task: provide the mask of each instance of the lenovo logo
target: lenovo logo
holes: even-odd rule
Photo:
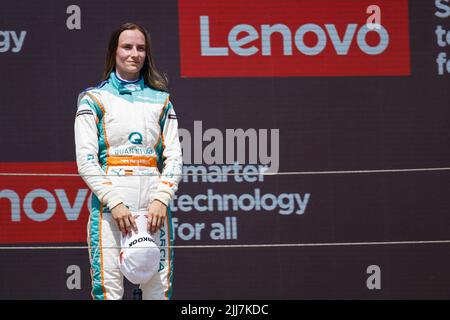
[[[388,46],[389,42],[389,35],[386,29],[381,25],[377,28],[372,30],[365,24],[359,26],[356,24],[348,24],[341,39],[335,24],[326,24],[322,26],[315,24],[305,24],[301,26],[294,32],[286,24],[274,24],[276,25],[262,24],[257,28],[248,24],[240,24],[235,26],[229,31],[227,39],[228,43],[228,47],[210,47],[210,35],[209,16],[200,16],[201,52],[201,56],[228,56],[230,50],[238,56],[251,56],[260,52],[262,56],[272,56],[272,35],[279,34],[282,38],[282,54],[286,56],[293,55],[293,43],[298,52],[305,55],[317,55],[323,52],[328,43],[328,39],[330,39],[331,44],[337,55],[347,55],[356,35],[356,43],[358,48],[367,55],[378,55],[384,52]],[[380,40],[377,45],[372,46],[367,43],[367,34],[370,32],[377,32]],[[314,45],[308,46],[305,42],[305,36],[309,33],[313,34],[318,40]],[[257,41],[259,42],[259,46],[251,45]],[[245,34],[244,37],[238,38],[239,34]]]
[[[57,210],[58,204],[62,209],[62,213],[67,220],[77,220],[81,211],[88,194],[88,189],[79,189],[72,204],[70,202],[64,189],[55,189],[53,193],[44,189],[35,189],[27,193],[22,200],[19,194],[13,190],[5,189],[7,190],[0,190],[0,199],[5,199],[9,200],[11,211],[11,221],[18,222],[22,220],[21,212],[23,211],[26,216],[33,221],[40,222],[46,221],[53,217]]]
[[[244,3],[237,0],[214,0],[203,2],[183,0],[179,2],[181,64],[181,75],[187,77],[292,76],[361,76],[410,75],[410,66],[408,5],[407,0],[378,0],[377,5],[381,13],[381,22],[375,29],[368,21],[367,8],[371,7],[372,0],[321,1],[311,0],[290,1],[286,0],[249,0]]]
[[[68,174],[77,173],[76,162],[22,162],[20,163],[0,163],[0,172],[16,173],[25,172],[30,173],[30,176],[2,176],[0,180],[0,230],[0,243],[51,243],[86,242],[86,226],[89,214],[90,198],[92,194],[82,179],[78,176],[50,176],[55,173]],[[40,174],[33,177],[33,173]]]

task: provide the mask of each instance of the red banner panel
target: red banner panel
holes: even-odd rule
[[[70,175],[77,173],[76,162],[38,163],[0,163],[0,170],[1,174],[0,179],[0,243],[47,243],[86,242],[86,225],[89,214],[87,205],[91,192],[80,177]],[[68,174],[68,176],[58,176],[53,174]],[[13,173],[18,175],[3,175]],[[28,175],[20,175],[25,172]]]
[[[247,1],[231,0],[227,1],[219,0],[197,1],[179,0],[179,19],[181,66],[181,76],[186,77],[252,77],[293,76],[399,76],[410,75],[409,21],[407,0],[378,0],[374,6],[372,0],[321,1],[311,0],[251,0]]]

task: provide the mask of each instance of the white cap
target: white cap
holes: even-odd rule
[[[121,249],[119,257],[119,266],[122,273],[128,280],[134,284],[142,284],[148,282],[151,278],[158,270],[160,258],[160,251],[152,236],[147,229],[147,216],[143,214],[134,215],[138,229],[138,233],[131,231],[125,237],[121,232]]]

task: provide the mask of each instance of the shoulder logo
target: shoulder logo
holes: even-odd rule
[[[170,119],[177,119],[177,116],[174,114],[169,114],[168,117]]]
[[[131,143],[137,145],[142,144],[142,142],[143,138],[141,133],[137,132],[133,132],[129,135],[128,139]]]

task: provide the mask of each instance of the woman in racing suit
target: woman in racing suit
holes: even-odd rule
[[[177,189],[182,169],[182,156],[178,133],[177,119],[167,91],[167,80],[156,70],[151,51],[151,45],[149,36],[145,29],[135,23],[125,23],[112,33],[107,52],[103,82],[97,87],[87,89],[79,95],[75,124],[75,140],[78,171],[93,193],[88,228],[88,243],[91,267],[92,295],[93,299],[121,299],[123,295],[123,277],[117,264],[120,250],[120,231],[124,234],[138,230],[132,214],[146,213],[148,221],[148,228],[160,249],[160,261],[158,271],[147,283],[141,285],[144,299],[170,299],[172,288],[173,263],[171,217],[169,203]]]

